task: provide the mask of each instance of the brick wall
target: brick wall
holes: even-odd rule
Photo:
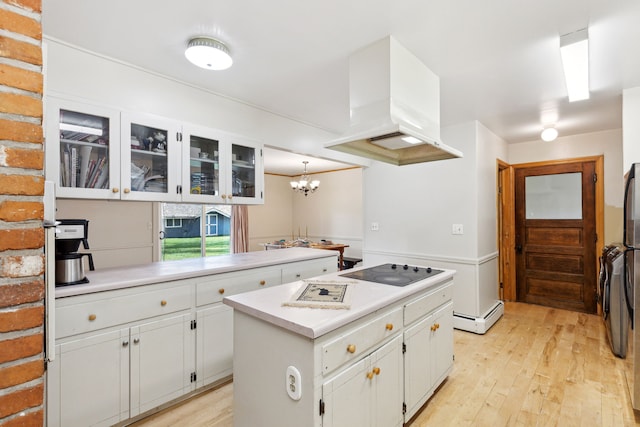
[[[44,422],[44,357],[43,353],[44,293],[43,273],[44,269],[43,247],[44,241],[42,196],[44,188],[43,165],[42,96],[43,88],[41,34],[41,0],[0,0],[0,427],[41,426]]]

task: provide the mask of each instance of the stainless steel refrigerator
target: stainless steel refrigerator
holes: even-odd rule
[[[640,344],[640,313],[634,308],[639,306],[640,292],[636,291],[640,284],[640,233],[640,162],[632,165],[625,178],[623,235],[624,251],[624,288],[626,300],[628,301],[627,308],[630,317],[626,363],[626,376],[632,403],[634,409],[640,409],[640,351],[634,351]]]

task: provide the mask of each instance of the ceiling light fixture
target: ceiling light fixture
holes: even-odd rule
[[[572,33],[567,34],[560,37],[560,45],[561,55],[568,95],[570,102],[589,99],[589,51],[588,30],[585,28]]]
[[[304,172],[299,181],[291,181],[290,184],[293,190],[302,193],[306,196],[310,193],[315,192],[318,188],[321,183],[317,180],[310,181],[307,171],[307,167],[308,161],[303,161],[304,167]]]
[[[553,127],[548,127],[550,128],[545,128],[541,133],[541,138],[543,141],[548,142],[552,141],[556,139],[558,135],[558,130]]]
[[[189,41],[185,54],[186,57],[190,62],[199,67],[210,70],[223,70],[231,67],[233,61],[228,50],[227,46],[218,40],[208,37],[196,37]]]

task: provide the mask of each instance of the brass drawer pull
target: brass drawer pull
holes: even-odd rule
[[[373,378],[374,374],[373,372],[367,372],[366,376],[367,378],[367,379],[371,380]]]
[[[225,291],[224,288],[221,288],[218,290],[219,294],[224,294]]]
[[[393,330],[393,324],[391,323],[387,323],[385,327],[386,329],[386,330],[390,331]]]
[[[263,286],[266,284],[266,281],[264,280],[262,280],[258,283]]]
[[[162,300],[160,303],[160,305],[164,307],[165,306],[167,305],[167,301],[166,300]]]
[[[356,352],[356,346],[352,344],[351,344],[347,346],[347,352],[352,353],[352,354]]]
[[[381,371],[382,370],[378,367],[374,367],[373,370],[373,372],[375,375],[379,375]]]
[[[91,321],[95,321],[97,317],[95,314],[91,314],[88,316],[88,320]]]

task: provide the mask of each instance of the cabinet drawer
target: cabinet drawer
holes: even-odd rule
[[[56,309],[56,338],[60,338],[125,323],[133,322],[143,319],[188,309],[191,307],[191,286],[181,286],[138,293],[118,296],[108,292],[103,293],[104,298],[94,301],[60,307]]]
[[[358,327],[347,332],[338,338],[322,346],[323,375],[328,373],[345,363],[359,358],[375,345],[381,342],[386,338],[400,331],[402,327],[402,308],[398,308],[390,312],[380,316]]]
[[[250,273],[233,273],[216,276],[210,280],[203,281],[196,284],[196,304],[199,306],[220,302],[225,297],[249,291],[257,290],[262,288],[281,284],[281,272],[279,268],[258,269],[260,270]]]
[[[300,280],[322,275],[338,271],[338,260],[336,255],[335,257],[325,258],[314,260],[304,261],[282,266],[282,283],[288,283]]]
[[[406,304],[404,308],[404,325],[408,325],[448,301],[452,299],[453,287],[453,282],[449,282],[448,284],[417,299]]]

